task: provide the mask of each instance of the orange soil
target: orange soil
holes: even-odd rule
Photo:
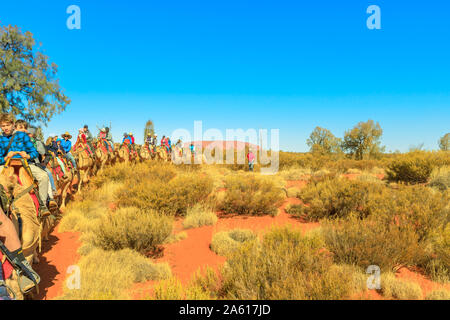
[[[218,232],[237,228],[246,229],[250,229],[260,234],[268,231],[273,226],[281,226],[289,224],[295,228],[299,228],[304,232],[318,227],[320,223],[307,223],[286,213],[284,209],[289,204],[298,204],[302,202],[296,198],[287,198],[279,209],[277,217],[265,216],[258,217],[254,216],[234,216],[218,214],[219,219],[215,226],[205,226],[198,228],[184,230],[187,234],[187,238],[175,243],[164,245],[164,254],[162,258],[156,259],[156,262],[168,262],[172,270],[172,274],[178,278],[184,286],[188,284],[195,272],[200,269],[203,270],[207,265],[217,271],[220,266],[226,261],[225,257],[219,256],[212,251],[209,246],[213,235]],[[132,290],[134,299],[144,298],[152,295],[152,289],[156,281],[150,281],[143,284],[136,284]],[[174,228],[175,233],[183,231],[182,220],[178,219],[175,223]],[[292,181],[290,185],[304,186],[306,181]]]
[[[397,278],[415,282],[419,284],[422,290],[424,299],[427,295],[434,290],[439,289],[445,289],[450,290],[450,284],[443,284],[437,283],[432,281],[422,274],[421,274],[419,269],[417,272],[411,270],[407,268],[402,268],[396,272],[396,276]]]
[[[164,255],[155,262],[168,262],[173,273],[185,286],[197,270],[210,266],[217,271],[226,259],[215,254],[209,247],[213,234],[222,231],[237,228],[250,229],[261,234],[269,230],[273,226],[281,226],[289,224],[305,232],[318,227],[320,223],[309,223],[288,214],[284,210],[288,204],[301,204],[300,200],[296,198],[287,198],[279,209],[277,217],[264,216],[260,217],[249,217],[224,215],[218,214],[219,219],[216,225],[184,230],[182,226],[182,219],[176,219],[174,226],[174,233],[183,231],[187,232],[187,238],[175,243],[164,245]],[[78,261],[79,257],[76,252],[81,243],[78,241],[79,233],[59,233],[55,230],[51,233],[49,242],[43,244],[43,253],[40,257],[42,261],[34,268],[41,276],[41,294],[37,297],[41,299],[52,299],[62,294],[62,288],[67,268]],[[397,273],[397,277],[412,280],[419,283],[423,290],[424,296],[434,289],[444,287],[450,290],[450,285],[440,285],[431,281],[419,273],[406,269],[402,269]],[[145,283],[135,284],[130,290],[134,299],[143,299],[151,297],[153,293],[153,286],[159,281],[149,281]],[[356,296],[351,299],[361,299],[378,300],[384,298],[374,290],[368,290]],[[287,181],[287,187],[302,187],[306,185],[307,181]],[[110,209],[115,210],[115,204],[109,204]]]
[[[50,300],[63,294],[63,288],[64,282],[67,276],[67,270],[70,265],[75,265],[80,258],[77,251],[81,244],[79,238],[81,234],[78,232],[75,233],[71,232],[59,233],[56,227],[49,236],[49,241],[42,241],[42,252],[39,256],[40,262],[32,267],[40,275],[41,281],[39,287],[40,293],[34,298],[38,300]]]

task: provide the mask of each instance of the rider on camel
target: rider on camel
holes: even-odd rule
[[[106,136],[106,140],[110,145],[113,151],[114,151],[114,144],[111,132],[110,133],[110,128],[108,127],[105,128]]]
[[[65,153],[65,155],[66,159],[70,161],[72,164],[74,169],[76,170],[76,162],[72,154],[70,153],[72,148],[72,144],[70,140],[73,137],[67,132],[65,132],[62,136],[63,140],[61,142],[61,146]]]
[[[95,159],[93,150],[87,140],[87,137],[85,133],[85,128],[81,128],[83,129],[79,129],[79,133],[77,141],[81,141],[82,144],[86,146],[87,146],[86,149],[88,151],[88,155],[92,158]]]
[[[93,138],[92,134],[91,133],[88,128],[88,125],[85,125],[83,129],[84,129],[86,143],[90,149],[91,153],[91,157],[95,160],[96,156],[95,155],[95,149],[92,144]]]

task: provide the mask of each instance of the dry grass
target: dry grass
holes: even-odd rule
[[[157,247],[163,243],[168,238],[172,231],[173,225],[173,218],[169,216],[164,215],[154,212],[147,212],[134,208],[122,208],[116,212],[105,215],[98,223],[98,227],[94,232],[93,241],[93,245],[106,250],[118,250],[126,248],[133,249],[143,254],[147,254],[155,251]]]
[[[437,189],[442,191],[449,190],[450,188],[450,166],[442,166],[444,167],[435,168],[431,173],[429,186]]]
[[[449,290],[441,289],[437,289],[432,291],[424,298],[427,300],[450,300],[450,292]]]
[[[183,227],[186,229],[192,228],[196,228],[207,225],[215,225],[218,219],[216,215],[212,210],[205,207],[201,205],[195,205],[195,206],[187,210],[187,214],[183,222]]]
[[[64,294],[58,299],[69,300],[102,300],[131,299],[129,293],[127,293],[134,283],[145,282],[149,280],[159,280],[169,278],[171,275],[170,267],[166,263],[156,264],[132,250],[126,249],[119,251],[106,251],[99,249],[94,249],[87,255],[82,257],[77,265],[80,269],[80,290],[70,290],[65,284],[64,289]]]
[[[267,214],[275,216],[278,212],[277,210],[285,196],[282,187],[278,186],[268,178],[251,175],[238,174],[238,175],[227,176],[225,185],[226,189],[225,195],[222,202],[218,206],[223,212],[232,214],[249,215],[265,215]]]
[[[423,294],[420,285],[415,282],[397,279],[394,274],[391,273],[381,274],[381,291],[383,295],[388,298],[398,299],[403,300],[415,300],[422,299]]]
[[[230,231],[219,232],[213,235],[210,247],[212,251],[219,255],[223,256],[227,256],[234,252],[240,246],[244,243],[250,241],[256,240],[257,236],[251,230],[239,229],[234,229]]]

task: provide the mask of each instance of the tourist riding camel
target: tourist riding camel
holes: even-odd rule
[[[48,196],[48,191],[49,179],[47,173],[43,170],[35,165],[34,161],[39,155],[27,133],[20,131],[14,131],[15,127],[15,123],[13,115],[9,114],[2,114],[0,117],[0,122],[3,134],[0,137],[0,172],[2,171],[8,159],[24,159],[24,163],[29,165],[27,169],[38,182],[39,190],[37,199],[38,198],[42,215],[46,216],[51,214],[50,212],[45,204]]]
[[[56,202],[54,199],[53,188],[51,181],[49,176],[47,191],[48,189],[47,197],[46,195],[45,200],[49,199],[49,206],[51,209],[55,209],[58,207]],[[17,120],[15,123],[15,132],[22,132],[26,134],[30,137],[30,141],[32,142],[34,147],[37,148],[31,139],[31,138],[28,132],[28,124],[26,121],[22,120]],[[34,159],[30,159],[29,163],[34,163],[36,166],[45,171],[42,167],[38,165],[39,163],[39,150],[38,152],[38,156]]]
[[[67,132],[65,132],[62,136],[63,140],[61,142],[61,146],[65,153],[65,155],[66,159],[72,163],[74,169],[76,170],[77,169],[76,162],[72,154],[71,155],[72,144],[70,140],[73,137]]]
[[[110,133],[110,128],[108,127],[105,128],[106,134],[106,140],[110,145],[114,153],[114,144],[111,132]]]

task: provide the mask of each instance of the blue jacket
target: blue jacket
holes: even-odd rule
[[[67,141],[63,139],[60,144],[62,148],[63,148],[66,153],[69,153],[71,150],[72,144],[70,140],[67,140]]]
[[[5,165],[5,158],[7,154],[11,151],[24,151],[30,156],[30,160],[36,159],[39,155],[27,133],[17,131],[15,134],[14,139],[9,149],[10,150],[6,150],[12,136],[12,135],[8,136],[4,135],[4,134],[0,136],[0,165]],[[20,155],[16,155],[12,158],[20,158]]]

